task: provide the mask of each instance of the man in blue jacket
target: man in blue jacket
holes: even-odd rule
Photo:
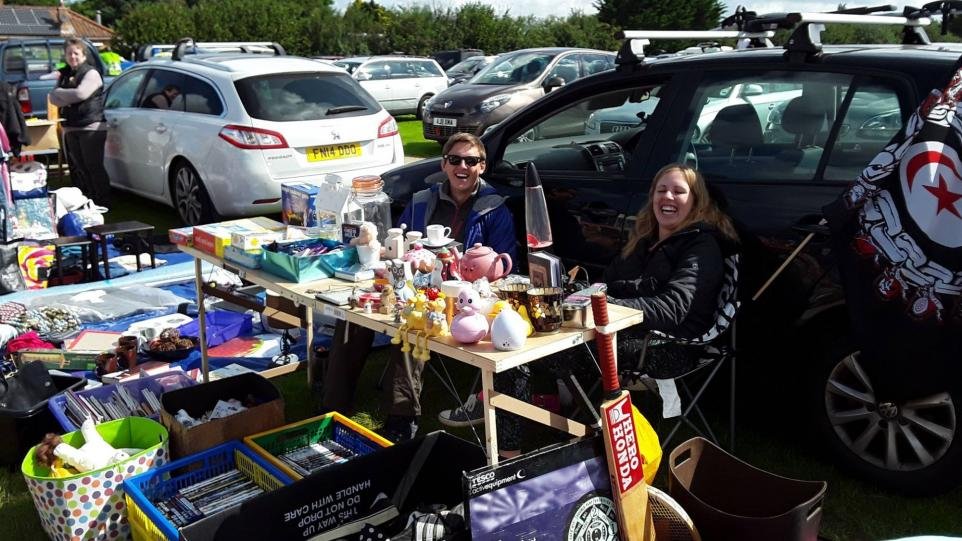
[[[513,217],[505,205],[505,198],[480,178],[486,167],[486,154],[482,141],[472,134],[460,133],[449,138],[442,150],[442,169],[447,175],[445,182],[415,193],[398,222],[408,225],[409,230],[426,233],[426,225],[437,224],[450,226],[452,238],[461,242],[467,248],[479,243],[491,247],[498,253],[507,253],[516,262],[516,240]],[[326,371],[322,404],[324,409],[350,414],[353,408],[356,384],[371,347],[374,335],[372,330],[338,321],[336,326]],[[420,403],[423,363],[393,347],[390,352],[390,365],[393,370],[391,390],[386,398],[388,415],[383,431],[388,438],[398,442],[412,438],[417,430],[417,419],[421,412]]]

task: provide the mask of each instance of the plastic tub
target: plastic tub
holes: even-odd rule
[[[108,444],[116,448],[129,448],[144,449],[126,460],[105,468],[63,478],[51,477],[50,469],[36,462],[32,447],[21,462],[21,470],[45,531],[51,539],[127,539],[129,532],[123,484],[124,480],[166,462],[168,458],[168,433],[161,424],[146,418],[131,417],[98,425],[96,429]],[[85,442],[80,430],[63,435],[63,441],[78,448]]]
[[[128,513],[135,541],[151,540],[156,541],[168,540],[175,541],[181,537],[177,527],[160,512],[155,504],[171,497],[180,489],[206,480],[234,469],[238,470],[267,492],[292,483],[290,479],[256,454],[237,441],[232,441],[202,452],[175,461],[164,466],[127,480],[125,484]],[[201,523],[215,520],[230,509],[225,509],[188,525],[183,529],[213,527]]]
[[[60,432],[60,428],[54,415],[47,405],[51,402],[63,396],[58,394],[47,399],[22,407],[11,406],[0,409],[0,464],[13,468],[18,466],[27,450],[38,443],[49,432]],[[59,391],[83,389],[86,380],[81,377],[51,375],[54,383]]]
[[[146,389],[152,391],[159,400],[164,392],[195,385],[196,381],[192,379],[184,373],[179,371],[173,371],[135,379],[112,385],[108,385],[75,393],[80,397],[92,397],[102,401],[108,399],[118,386],[126,388],[143,403],[141,392]],[[73,431],[79,428],[67,413],[66,408],[66,397],[61,394],[50,399],[50,412],[56,420],[65,431]],[[148,417],[158,421],[160,416],[159,412]]]
[[[300,447],[327,441],[332,441],[347,448],[358,456],[365,455],[385,447],[392,446],[391,442],[336,412],[326,414],[287,425],[271,430],[245,437],[243,442],[261,456],[293,479],[298,480],[305,476],[293,469],[277,456]]]
[[[826,482],[797,480],[779,476],[754,467],[725,452],[704,438],[697,437],[682,443],[671,452],[669,468],[669,493],[688,512],[704,541],[735,539],[742,541],[786,541],[817,540],[823,501],[827,487]]]

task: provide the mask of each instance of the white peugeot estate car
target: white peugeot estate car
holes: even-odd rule
[[[403,151],[396,121],[344,70],[303,58],[236,53],[182,55],[176,52],[170,59],[154,60],[135,66],[114,81],[105,96],[105,114],[108,127],[104,163],[113,186],[174,207],[187,225],[212,222],[223,216],[244,216],[280,212],[280,183],[303,181],[316,183],[334,174],[346,182],[359,175],[379,174],[403,164]]]

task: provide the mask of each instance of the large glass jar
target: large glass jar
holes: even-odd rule
[[[393,226],[391,214],[391,198],[383,192],[383,181],[380,176],[374,175],[355,177],[352,181],[352,191],[351,200],[349,204],[348,219],[355,222],[364,221],[370,222],[376,225],[378,232],[378,241],[383,244],[387,235],[387,230]]]

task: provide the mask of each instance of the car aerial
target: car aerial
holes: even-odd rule
[[[921,26],[927,18],[875,17],[904,26],[905,45],[821,45],[819,24],[832,24],[837,19],[797,13],[770,17],[766,22],[795,30],[784,47],[770,46],[771,25],[741,38],[755,46],[714,53],[641,58],[634,52],[646,32],[628,33],[616,69],[574,81],[515,111],[481,136],[487,150],[486,180],[509,198],[522,247],[524,230],[523,191],[526,164],[536,164],[543,184],[555,239],[555,251],[569,267],[580,264],[595,279],[623,245],[656,171],[671,161],[696,165],[739,229],[743,255],[739,291],[745,302],[738,323],[739,401],[767,426],[795,435],[815,433],[814,447],[829,451],[843,467],[877,483],[915,494],[945,490],[962,478],[962,392],[958,381],[941,380],[936,388],[916,389],[907,397],[876,396],[870,376],[861,366],[827,236],[819,225],[823,206],[836,200],[904,124],[931,89],[943,87],[957,67],[962,45],[930,43]],[[478,106],[494,111],[510,96],[494,91],[469,103],[456,97],[497,79],[523,80],[508,66],[522,64],[516,59],[496,62],[473,80],[436,96],[425,115],[425,134],[440,139],[456,130],[484,131]],[[402,206],[414,191],[443,179],[437,159],[408,164],[383,176],[395,202]],[[750,298],[810,231],[818,233],[757,302]],[[902,381],[911,381],[913,359],[905,359]],[[528,58],[550,53],[522,52]]]
[[[442,142],[455,133],[466,132],[480,135],[489,127],[506,118],[513,112],[554,90],[583,77],[614,68],[614,53],[590,49],[562,48],[523,49],[503,54],[467,82],[451,87],[432,98],[426,106],[422,120],[424,138]]]
[[[346,70],[392,115],[413,114],[420,120],[424,104],[433,96],[447,88],[448,80],[442,69],[433,59],[401,56],[376,56],[374,57],[352,57],[338,60],[333,64]]]
[[[470,79],[481,70],[492,62],[497,56],[473,56],[458,63],[446,70],[446,74],[448,78],[449,85],[453,85],[464,82]]]
[[[220,217],[258,215],[280,212],[280,183],[323,180],[334,175],[346,181],[356,176],[378,174],[403,163],[403,150],[396,121],[342,69],[299,57],[230,53],[183,55],[189,43],[181,43],[169,59],[157,59],[136,65],[117,78],[107,91],[104,102],[107,131],[104,162],[112,186],[174,207],[187,225],[212,222]]]

